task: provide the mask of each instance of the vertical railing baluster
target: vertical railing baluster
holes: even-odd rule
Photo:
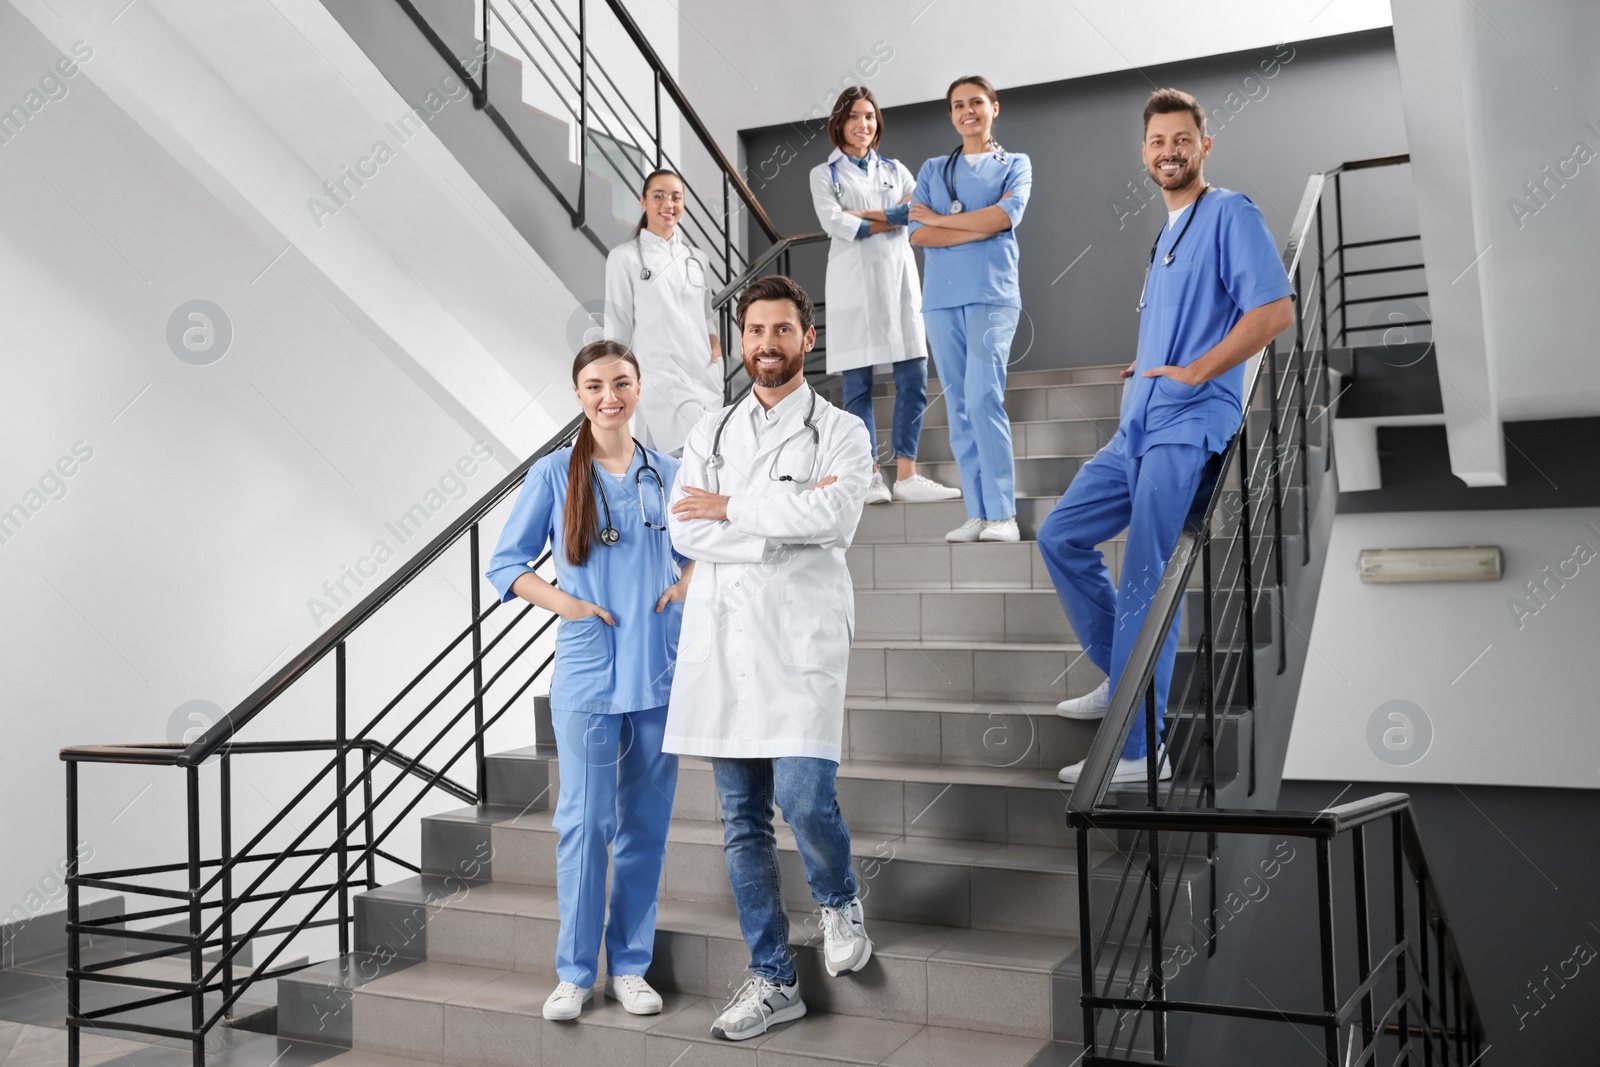
[[[378,885],[375,872],[376,850],[374,843],[373,777],[375,767],[370,746],[363,744],[363,805],[365,830],[366,882],[368,889],[374,889]]]
[[[1341,348],[1346,347],[1347,333],[1347,288],[1344,234],[1342,208],[1342,175],[1336,174],[1334,178],[1335,198],[1336,251],[1339,275],[1339,308],[1341,315],[1341,322],[1338,334],[1338,343]],[[1355,365],[1352,357],[1351,372],[1352,381],[1355,376]]]
[[[79,859],[78,762],[69,759],[66,763],[67,924],[69,929],[67,943],[67,993],[68,1067],[80,1067],[81,1047],[81,1030],[78,1023],[81,980],[77,977],[81,962],[80,935],[76,928],[81,919],[79,887],[76,880],[79,876]]]
[[[663,138],[661,96],[661,73],[659,69],[654,69],[653,75],[654,118],[655,134],[655,168],[660,169],[663,165]]]
[[[1358,981],[1365,984],[1372,972],[1369,918],[1368,882],[1367,878],[1365,826],[1357,826],[1352,830],[1353,880],[1355,899],[1355,929],[1357,944]],[[1361,1007],[1363,1046],[1372,1044],[1374,1038],[1373,998],[1370,989],[1362,998]]]
[[[1393,901],[1394,911],[1394,937],[1397,945],[1404,945],[1406,938],[1405,897],[1404,812],[1397,812],[1391,816]],[[1407,953],[1403,947],[1395,960],[1397,991],[1399,1004],[1396,1054],[1405,1046],[1409,1039],[1407,996]]]
[[[204,1022],[204,1002],[201,990],[203,969],[202,954],[201,855],[199,766],[190,765],[185,768],[186,775],[189,924],[187,942],[189,947],[191,1038],[193,1067],[205,1067],[203,1026]]]
[[[219,784],[221,812],[219,831],[220,843],[222,908],[221,921],[222,954],[224,962],[221,972],[223,1000],[227,1001],[232,996],[233,976],[233,919],[231,822],[232,814],[231,791],[231,750],[226,746],[221,750]],[[232,1018],[233,1013],[230,1008],[227,1017]]]
[[[1325,408],[1323,417],[1327,419],[1322,431],[1324,444],[1324,472],[1329,471],[1331,464],[1333,424],[1331,406],[1333,402],[1327,318],[1327,254],[1324,240],[1323,199],[1319,192],[1316,211],[1318,266],[1316,274],[1319,306],[1319,331],[1322,360],[1323,391]]]
[[[732,239],[733,223],[731,212],[730,183],[725,173],[722,178],[723,203],[724,269],[723,280],[725,285],[733,279],[732,263]]]
[[[1206,766],[1202,806],[1214,807],[1216,797],[1215,774],[1215,669],[1216,663],[1213,606],[1212,538],[1209,525],[1200,534],[1202,541],[1202,634],[1200,643],[1204,656],[1202,667],[1202,695],[1205,717],[1204,733]],[[1207,846],[1210,904],[1207,915],[1214,914],[1217,897],[1217,834],[1207,833]],[[1207,957],[1215,956],[1216,942],[1214,936],[1207,941]]]
[[[1153,674],[1145,692],[1145,704],[1144,727],[1147,752],[1146,757],[1148,802],[1152,810],[1159,809],[1159,751],[1158,747],[1159,731],[1157,723],[1156,690]]]
[[[1445,953],[1444,938],[1444,925],[1442,921],[1433,924],[1438,968],[1439,1027],[1441,1051],[1441,1061],[1444,1067],[1450,1067],[1451,1055],[1449,998],[1447,986],[1448,976],[1448,965]]]
[[[1283,541],[1281,460],[1282,454],[1279,426],[1280,412],[1278,399],[1280,378],[1276,352],[1276,340],[1266,347],[1268,374],[1271,460],[1269,466],[1273,494],[1272,511],[1274,534],[1273,550],[1277,591],[1275,610],[1278,620],[1277,631],[1278,665],[1276,673],[1283,674],[1287,665],[1287,629]]]
[[[1424,1037],[1423,1046],[1425,1067],[1432,1067],[1433,1062],[1434,994],[1430,961],[1431,952],[1429,935],[1431,924],[1424,882],[1419,871],[1413,878],[1416,893],[1418,917],[1418,933],[1417,946],[1419,951],[1420,965],[1419,979],[1423,996],[1421,1025]]]
[[[1243,657],[1246,674],[1246,694],[1247,706],[1254,711],[1256,704],[1254,617],[1255,607],[1250,505],[1251,491],[1250,479],[1252,464],[1249,443],[1249,412],[1254,400],[1253,394],[1246,404],[1245,414],[1240,424],[1238,454],[1241,508],[1241,575],[1243,583],[1243,616],[1246,646]]]
[[[586,0],[578,0],[579,128],[579,186],[577,196],[575,227],[586,224],[586,209],[588,174],[587,162],[589,134],[588,93],[588,59],[589,55],[586,14],[587,7]]]
[[[1147,866],[1151,887],[1149,918],[1151,938],[1151,974],[1149,982],[1150,998],[1157,1004],[1165,999],[1164,980],[1161,964],[1163,952],[1162,895],[1159,832],[1153,829],[1148,832],[1148,857]],[[1153,1013],[1153,1047],[1157,1059],[1164,1059],[1167,1054],[1166,1014],[1157,1008]]]
[[[347,679],[346,642],[340,640],[335,649],[336,722],[335,726],[336,756],[335,779],[338,792],[336,858],[336,878],[338,901],[338,930],[341,957],[349,954],[350,908],[348,877],[348,822],[346,745],[347,739]]]
[[[470,605],[472,613],[472,639],[474,698],[474,723],[477,803],[487,803],[486,786],[486,749],[484,733],[484,700],[481,597],[479,525],[475,522],[471,527],[469,536],[470,556]]]
[[[1320,959],[1323,1011],[1331,1017],[1338,1011],[1334,929],[1334,903],[1332,889],[1331,856],[1331,840],[1325,837],[1316,839],[1320,945]],[[1337,1022],[1330,1022],[1325,1027],[1325,1047],[1329,1067],[1338,1067],[1339,1028]]]
[[[1078,865],[1077,869],[1080,873],[1080,886],[1078,894],[1081,977],[1081,987],[1085,994],[1093,993],[1095,986],[1094,958],[1095,952],[1089,891],[1085,887],[1088,873],[1091,868],[1091,860],[1088,827],[1080,826],[1076,831]],[[1096,1014],[1095,1009],[1079,1001],[1082,1006],[1084,1043],[1087,1057],[1096,1056]]]

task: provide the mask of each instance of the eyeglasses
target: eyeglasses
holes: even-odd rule
[[[674,205],[681,205],[684,200],[684,195],[680,192],[668,194],[658,190],[650,194],[650,199],[658,205],[668,202]]]

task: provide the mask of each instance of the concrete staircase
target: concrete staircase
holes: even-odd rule
[[[352,1046],[356,1058],[377,1055],[459,1065],[783,1063],[1070,1064],[1080,1052],[1078,886],[1088,877],[1099,917],[1110,906],[1125,859],[1109,846],[1082,872],[1062,814],[1068,789],[1055,781],[1058,767],[1083,758],[1096,726],[1056,717],[1054,702],[1092,690],[1103,677],[1082,655],[1032,543],[947,545],[941,536],[965,516],[959,502],[868,507],[848,555],[858,603],[839,787],[875,953],[863,973],[831,980],[820,967],[820,935],[792,834],[779,826],[782,875],[808,1018],[736,1046],[710,1037],[710,1022],[743,978],[746,961],[721,852],[722,837],[709,763],[684,758],[661,892],[653,982],[667,997],[663,1015],[634,1018],[600,997],[577,1023],[546,1023],[538,1013],[555,980],[555,838],[549,809],[559,780],[547,705],[537,700],[540,745],[490,757],[487,804],[422,820],[423,874],[356,898],[356,953],[279,980],[279,1035]],[[1117,395],[1114,368],[1014,373],[1007,396],[1019,419],[1014,436],[1019,463],[1075,464],[1114,431]],[[1220,805],[1236,791],[1249,744],[1249,711],[1235,708],[1218,761]],[[953,483],[941,401],[933,402],[923,435],[930,472]],[[1056,491],[1029,496],[1024,528],[1030,532],[1071,478],[1068,470]],[[1194,930],[1186,883],[1170,930]],[[1115,571],[1121,552],[1116,541],[1102,546]]]

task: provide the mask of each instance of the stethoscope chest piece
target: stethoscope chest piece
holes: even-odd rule
[[[653,274],[652,270],[647,266],[642,266],[640,273],[640,279],[644,281],[650,280]]]
[[[951,200],[948,214],[960,214],[964,209],[963,204],[958,200]]]
[[[620,531],[613,527],[608,525],[601,529],[599,535],[601,542],[607,546],[615,546],[621,539]]]

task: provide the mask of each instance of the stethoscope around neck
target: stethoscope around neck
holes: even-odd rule
[[[814,389],[811,394],[808,409],[803,421],[803,428],[783,440],[774,453],[768,472],[769,480],[782,483],[810,482],[814,479],[820,455],[820,432],[815,422],[817,395]],[[804,479],[794,475],[777,473],[778,464],[788,444],[796,438],[809,432],[813,439],[813,458]],[[730,406],[719,423],[714,434],[711,451],[706,460],[706,468],[713,476],[719,485],[712,486],[713,492],[720,488],[720,476],[718,472],[725,462],[720,446],[721,440],[728,423],[741,404]]]
[[[956,168],[963,154],[964,145],[958,145],[947,158],[942,169],[943,180],[950,203],[948,214],[960,214],[965,207],[957,197],[954,180]],[[1008,154],[1001,144],[991,138],[988,143],[992,148],[992,156],[1004,166],[1009,166]]]
[[[665,531],[666,497],[664,482],[659,472],[649,462],[648,455],[638,441],[634,439],[634,453],[639,456],[641,461],[635,477],[642,522],[645,528],[660,531]],[[614,546],[621,541],[621,533],[614,525],[607,495],[596,471],[591,467],[591,474],[598,498],[604,510],[604,523],[599,532],[599,539],[606,547]],[[661,524],[651,522],[645,504],[643,477],[647,471],[656,481],[660,506]]]
[[[1177,237],[1162,260],[1162,266],[1171,266],[1175,259],[1175,253],[1198,212],[1199,203],[1213,187],[1206,185],[1191,205],[1187,218]],[[1145,298],[1148,285],[1150,270],[1153,265],[1161,237],[1165,232],[1167,226],[1163,226],[1152,245],[1139,301],[1136,307],[1136,312],[1142,312],[1146,304]]]
[[[704,287],[704,269],[691,250],[687,256],[686,270],[692,275],[689,280],[692,286]],[[640,262],[640,270],[639,277],[641,281],[650,281],[655,276],[655,272],[645,264],[641,241],[642,229],[634,234],[633,242]],[[673,257],[669,261],[668,268],[676,259],[676,255],[669,253]]]
[[[830,160],[828,164],[831,178],[831,185],[833,193],[836,198],[842,197],[843,189],[837,169],[837,160]],[[892,172],[888,174],[880,174],[879,183],[880,189],[889,190],[896,188],[898,184],[897,178]],[[867,164],[869,169],[875,166],[882,167],[885,161],[875,151],[869,150]]]

